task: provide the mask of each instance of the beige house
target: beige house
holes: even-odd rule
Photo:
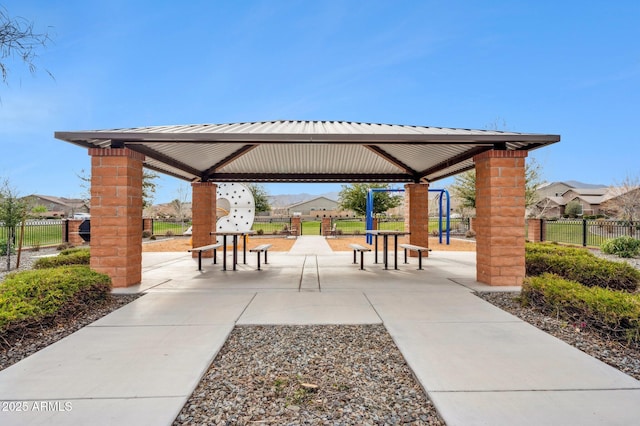
[[[46,208],[47,212],[42,212],[40,216],[49,217],[69,218],[78,213],[89,213],[90,211],[89,202],[85,200],[60,197],[45,195],[34,194],[24,197],[30,210],[38,206],[42,206]]]
[[[623,217],[623,206],[627,205],[627,209],[640,210],[640,189],[627,189],[615,187],[610,187],[596,186],[592,185],[591,187],[579,188],[569,188],[559,195],[553,195],[542,198],[534,207],[530,213],[530,215],[549,217],[562,217],[565,213],[566,206],[570,203],[577,203],[581,206],[580,216],[588,216],[603,215],[611,217]],[[625,201],[629,199],[638,199],[637,207],[633,207],[634,203]],[[563,189],[563,185],[555,185],[554,190],[559,190]],[[554,184],[562,184],[564,183],[558,182]],[[632,206],[628,207],[630,203]]]
[[[294,204],[286,207],[286,216],[298,216],[315,218],[330,217],[350,217],[354,216],[354,212],[341,210],[338,202],[323,196],[320,196],[312,199]]]

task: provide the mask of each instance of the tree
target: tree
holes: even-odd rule
[[[572,200],[566,204],[564,214],[571,218],[575,218],[580,215],[582,214],[583,209],[581,204],[577,201],[576,200]]]
[[[249,188],[253,195],[255,204],[255,213],[265,212],[269,212],[271,209],[268,198],[268,194],[262,185],[254,183],[245,185]]]
[[[177,198],[173,200],[170,204],[173,209],[175,213],[176,218],[182,222],[185,218],[186,213],[185,210],[185,206],[188,201],[188,197],[189,191],[184,185],[180,185],[180,186],[177,190]]]
[[[633,177],[628,174],[621,182],[615,182],[613,186],[609,189],[610,198],[604,203],[605,210],[610,214],[621,220],[634,221],[640,219],[640,176]]]
[[[380,188],[391,189],[390,184],[368,184],[357,183],[349,185],[342,185],[342,189],[339,194],[339,205],[342,210],[353,210],[357,215],[366,216],[366,202],[369,189]],[[383,213],[390,209],[397,207],[403,202],[403,196],[393,195],[389,192],[379,191],[374,192],[373,207],[373,214]]]
[[[0,188],[0,221],[6,230],[6,246],[1,251],[5,252],[7,257],[7,271],[9,271],[11,266],[10,259],[13,247],[15,243],[16,229],[17,225],[26,217],[26,203],[18,198],[17,193],[11,186],[8,180],[5,180]]]
[[[38,47],[44,46],[51,41],[50,37],[48,33],[40,33],[34,32],[33,23],[21,17],[10,17],[7,10],[0,5],[0,72],[2,76],[2,81],[6,83],[8,78],[9,68],[6,60],[11,58],[18,57],[26,64],[31,73],[35,73],[37,69],[35,62],[37,56],[36,51]],[[47,71],[50,76],[52,75]]]
[[[476,208],[476,174],[474,168],[455,176],[454,182],[451,186],[451,193],[458,198],[461,202],[462,207],[472,208]],[[537,189],[542,185],[541,172],[541,165],[535,159],[531,158],[525,165],[525,207],[527,208],[533,205],[537,202]]]
[[[143,168],[142,187],[143,209],[150,207],[153,205],[154,198],[157,187],[155,180],[160,177],[157,173]],[[91,199],[91,176],[83,169],[75,175],[81,180],[80,186],[83,190],[82,197],[87,201]]]
[[[147,169],[143,169],[142,186],[142,195],[143,209],[152,206],[154,201],[155,193],[157,188],[157,184],[155,181],[159,176],[158,174],[152,171]]]

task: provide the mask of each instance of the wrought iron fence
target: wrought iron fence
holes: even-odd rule
[[[25,222],[24,226],[18,225],[13,233],[14,239],[12,243],[14,247],[17,247],[22,237],[22,247],[27,248],[34,248],[46,246],[58,245],[63,242],[64,232],[64,221],[59,219],[53,220],[29,220]],[[10,236],[9,228],[0,223],[0,241],[6,241],[9,234]]]
[[[169,236],[176,235],[183,235],[192,225],[191,221],[167,220],[162,220],[154,219],[152,225],[152,235],[165,235]]]
[[[252,228],[256,233],[258,235],[286,235],[290,232],[291,226],[291,217],[264,217],[258,216],[254,218],[254,222]]]
[[[549,220],[545,221],[544,241],[565,243],[585,246],[600,247],[605,241],[622,236],[629,236],[633,238],[640,239],[640,221],[625,221],[598,219],[592,220],[580,219],[576,220]]]
[[[365,233],[366,227],[366,223],[364,218],[332,218],[332,228],[335,227],[335,230],[338,235],[360,235]],[[378,230],[390,230],[405,231],[405,221],[403,217],[393,217],[391,218],[384,218],[378,219]],[[469,218],[452,218],[449,225],[451,234],[464,235],[469,229]],[[439,231],[439,223],[438,218],[429,218],[429,231],[437,235]],[[446,233],[446,222],[443,218],[442,225],[442,231]]]

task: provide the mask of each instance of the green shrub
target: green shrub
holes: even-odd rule
[[[640,271],[625,263],[611,261],[597,257],[586,249],[570,247],[554,244],[527,243],[525,252],[526,272],[528,276],[536,276],[546,273],[553,273],[569,280],[576,281],[586,286],[591,287],[595,286],[617,290],[635,291],[640,284]]]
[[[7,239],[0,240],[0,256],[6,256],[7,254],[7,241]],[[10,254],[15,254],[15,248],[13,244],[10,244],[9,247]]]
[[[142,236],[143,238],[147,238],[151,237],[152,234],[151,231],[147,230],[145,230],[142,232]]]
[[[552,313],[581,326],[577,328],[590,327],[606,336],[636,344],[640,344],[640,295],[627,293],[596,287],[586,287],[574,281],[565,280],[558,276],[551,274],[546,274],[536,277],[526,277],[522,288],[521,299],[523,304],[537,307],[548,313]]]
[[[566,256],[567,255],[571,256],[580,255],[586,256],[595,257],[588,249],[584,248],[561,245],[557,243],[546,243],[526,243],[525,248],[527,254],[540,253],[562,255]]]
[[[66,265],[90,265],[90,250],[87,248],[70,248],[62,251],[56,256],[39,258],[34,264],[34,269],[53,268]]]
[[[623,236],[614,239],[608,240],[600,246],[603,253],[615,255],[624,258],[631,258],[640,255],[640,240],[627,236]]]
[[[86,306],[105,301],[110,296],[111,282],[109,276],[96,272],[85,266],[66,266],[50,269],[24,271],[8,275],[0,285],[0,331],[22,324],[28,325],[55,315],[62,309],[82,309]]]

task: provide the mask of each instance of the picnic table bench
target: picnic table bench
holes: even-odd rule
[[[404,249],[404,263],[406,264],[408,263],[407,258],[407,254],[408,250],[415,251],[417,251],[419,255],[419,266],[418,270],[422,270],[422,252],[426,252],[431,251],[431,249],[424,247],[419,246],[410,244],[399,244],[399,248],[400,247]]]
[[[215,243],[217,244],[212,244],[204,246],[192,248],[187,251],[192,252],[198,252],[198,271],[201,271],[202,259],[202,252],[205,251],[213,250],[213,263],[216,264],[217,262],[217,248],[221,247],[223,243]]]
[[[257,270],[261,270],[261,253],[264,253],[264,263],[268,265],[267,256],[268,250],[271,248],[272,244],[263,244],[258,246],[251,249],[250,248],[250,252],[254,252],[257,253]]]
[[[364,271],[363,262],[363,258],[364,252],[370,252],[371,248],[367,247],[357,244],[349,244],[349,245],[353,251],[353,263],[357,265],[356,257],[356,253],[359,252],[360,254],[360,269]]]

